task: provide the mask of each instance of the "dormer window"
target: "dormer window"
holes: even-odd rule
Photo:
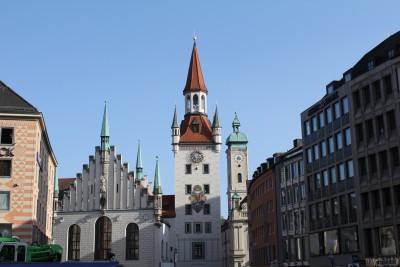
[[[327,94],[329,94],[333,92],[334,90],[334,89],[333,85],[329,85],[327,88]]]
[[[389,51],[388,54],[388,58],[391,59],[394,57],[394,50],[393,49]]]
[[[192,129],[194,133],[199,133],[199,123],[197,119],[195,119],[192,124]]]
[[[347,74],[346,72],[344,79],[345,77],[345,82],[347,82],[351,81],[352,78],[351,73],[352,72],[348,72]]]
[[[368,70],[372,70],[374,67],[374,61],[372,60],[368,62]]]

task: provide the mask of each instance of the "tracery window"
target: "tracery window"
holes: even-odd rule
[[[81,230],[79,226],[75,224],[70,226],[68,236],[68,260],[79,261],[80,257],[80,240]]]
[[[139,258],[139,229],[138,225],[134,223],[129,223],[126,229],[126,260],[138,260]]]
[[[97,260],[107,260],[109,259],[109,255],[111,252],[111,248],[112,226],[111,221],[108,217],[102,216],[96,221],[95,228],[95,252],[94,259]]]

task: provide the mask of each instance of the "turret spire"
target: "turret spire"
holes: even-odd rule
[[[179,128],[178,119],[177,113],[176,106],[175,107],[174,113],[173,120],[171,128]]]
[[[137,156],[136,167],[136,180],[139,181],[143,178],[143,166],[142,162],[141,147],[140,140],[139,140]]]
[[[104,109],[102,126],[101,133],[101,149],[102,151],[109,150],[109,136],[110,138],[109,128],[108,115],[107,108],[107,104],[105,101],[105,105]]]
[[[158,156],[156,162],[155,176],[154,181],[154,185],[153,194],[156,195],[162,194],[161,180],[159,167],[158,160]]]
[[[219,119],[217,106],[216,106],[214,115],[212,127],[214,128],[221,127],[220,121]]]
[[[232,123],[233,131],[237,133],[238,131],[239,133],[240,122],[238,118],[236,111],[235,113],[235,117],[233,122]]]

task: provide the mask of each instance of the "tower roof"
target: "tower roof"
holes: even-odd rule
[[[240,148],[245,147],[248,142],[247,136],[243,133],[241,133],[239,128],[240,126],[240,122],[237,116],[237,114],[235,111],[235,117],[232,123],[233,131],[227,139],[225,144],[231,147],[235,147]]]
[[[159,168],[158,159],[157,157],[156,163],[155,176],[154,181],[154,185],[153,194],[155,195],[162,194],[161,180]]]
[[[193,50],[192,51],[189,69],[188,72],[186,84],[182,94],[184,94],[190,91],[203,91],[207,93],[208,93],[204,80],[201,68],[200,62],[196,45],[196,41],[194,40]]]
[[[211,126],[207,116],[203,115],[185,115],[184,119],[181,126],[181,134],[180,143],[205,143],[212,144],[214,143]],[[198,127],[198,132],[195,132],[193,128],[193,124],[196,124]]]

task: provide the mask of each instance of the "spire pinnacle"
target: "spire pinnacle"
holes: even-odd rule
[[[159,167],[158,158],[156,155],[156,167],[155,172],[154,185],[153,194],[156,195],[162,194],[161,180]]]
[[[232,123],[232,125],[234,132],[239,132],[240,122],[237,115],[236,110],[235,113],[235,117]]]
[[[176,107],[176,106],[175,104],[174,117],[173,115],[173,120],[171,128],[179,128],[178,119]]]
[[[109,148],[109,140],[110,134],[109,129],[108,114],[107,107],[107,103],[105,102],[103,117],[101,133],[101,150],[108,150]]]
[[[136,180],[141,180],[143,177],[143,166],[142,162],[141,147],[140,141],[139,139],[137,155],[136,168]]]
[[[216,106],[214,115],[212,127],[215,128],[221,128],[221,126],[219,118],[217,106]]]

